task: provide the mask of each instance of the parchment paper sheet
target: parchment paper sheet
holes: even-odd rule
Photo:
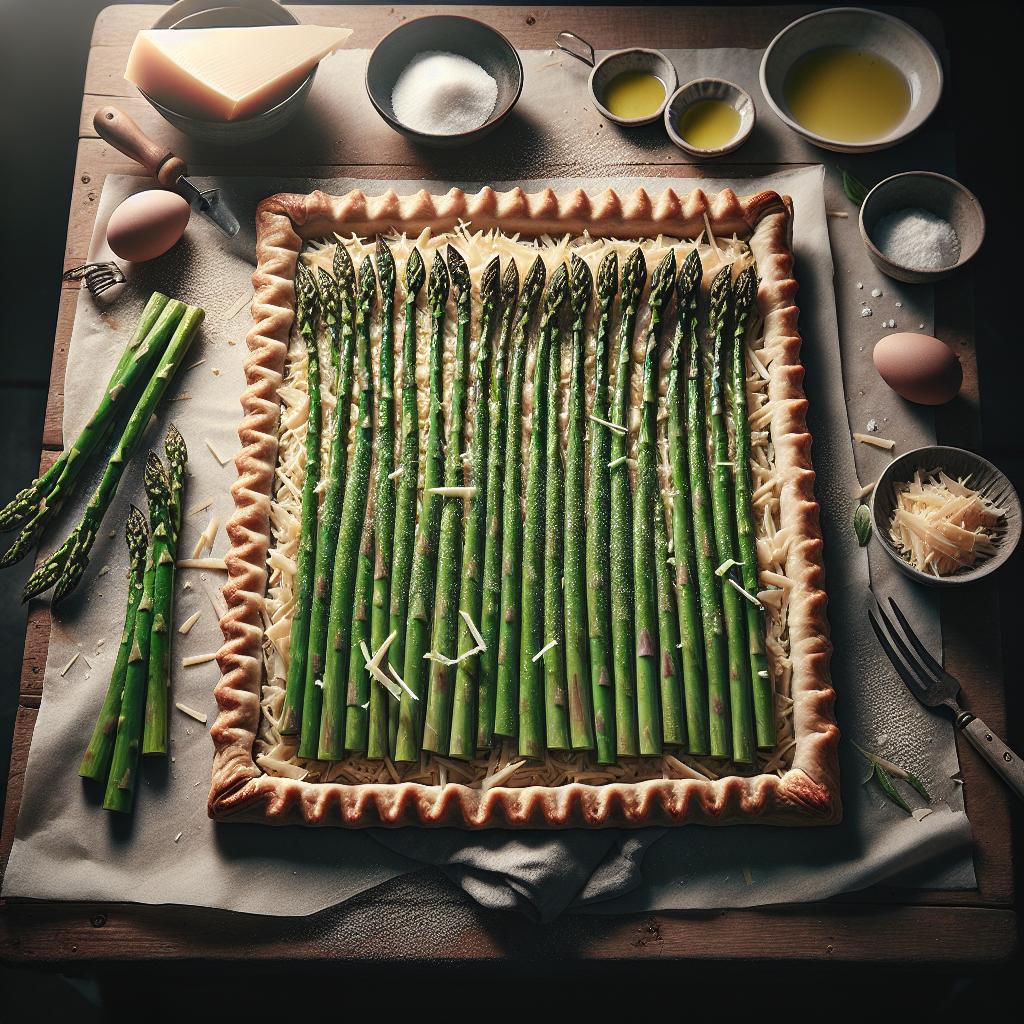
[[[891,671],[867,626],[868,568],[877,594],[895,594],[928,645],[940,648],[937,607],[930,592],[912,588],[877,548],[858,549],[851,522],[855,481],[871,481],[891,456],[849,441],[872,418],[901,452],[935,440],[932,414],[902,402],[884,386],[871,365],[870,350],[891,317],[900,329],[932,330],[931,289],[901,286],[873,271],[860,242],[854,213],[831,166],[777,172],[759,180],[705,180],[656,177],[647,187],[777,189],[794,196],[801,329],[824,530],[839,720],[845,737],[904,763],[922,777],[935,798],[932,814],[917,823],[864,783],[866,764],[847,741],[842,745],[845,822],[835,829],[693,828],[603,834],[490,833],[311,830],[211,824],[204,813],[212,751],[205,726],[172,711],[172,762],[147,767],[132,820],[113,820],[75,774],[112,666],[123,613],[125,558],[121,531],[129,500],[144,502],[140,460],[130,467],[78,593],[55,616],[41,707],[33,738],[18,829],[3,887],[5,897],[191,904],[273,915],[312,913],[428,862],[437,864],[475,899],[490,906],[514,906],[547,920],[567,906],[604,912],[714,908],[819,899],[884,880],[918,887],[969,888],[975,883],[951,726],[918,706]],[[187,402],[165,402],[149,442],[156,446],[170,418],[183,430],[191,455],[186,509],[210,499],[210,509],[186,518],[182,546],[187,553],[214,514],[224,523],[232,511],[233,465],[221,466],[205,446],[208,439],[225,456],[234,454],[253,254],[252,211],[256,201],[279,190],[377,191],[382,183],[365,179],[325,181],[241,178],[218,181],[244,227],[230,243],[201,218],[193,218],[183,243],[158,261],[131,269],[132,288],[100,312],[86,292],[80,296],[66,381],[65,438],[81,429],[150,291],[158,289],[206,308],[208,317],[188,362],[206,361],[178,376],[168,397],[192,396]],[[586,95],[586,68],[556,51],[523,51],[527,83],[513,122],[484,146],[439,155],[437,165],[461,185],[512,180],[527,187],[631,188],[639,181],[597,176],[594,163],[661,164],[682,159],[658,127],[625,133],[599,120]],[[747,163],[820,162],[823,155],[786,130],[768,110],[757,86],[758,50],[667,51],[683,80],[714,73],[747,87],[759,112],[754,136],[735,157]],[[222,574],[181,571],[175,622],[200,609],[202,616],[188,637],[175,636],[175,658],[217,650],[221,641],[216,622]],[[949,171],[949,138],[927,131],[897,150],[842,162],[869,181],[914,165]],[[337,94],[367,105],[360,81],[366,54],[352,52],[351,63],[325,61],[309,109]],[[174,698],[215,716],[216,663],[174,672]],[[107,178],[97,215],[98,238],[118,200],[147,185],[142,178]],[[447,189],[451,183],[388,180],[398,191]],[[51,549],[72,520],[67,515],[43,545]],[[825,209],[850,213],[849,219],[826,218]],[[76,651],[81,655],[63,677],[59,673]],[[221,528],[213,554],[227,548]]]

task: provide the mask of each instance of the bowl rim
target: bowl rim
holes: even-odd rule
[[[741,86],[729,80],[716,76],[699,76],[678,87],[669,98],[665,106],[663,118],[667,134],[672,142],[683,151],[695,156],[710,157],[729,154],[739,148],[749,137],[757,122],[756,106],[749,92]],[[677,98],[685,91],[695,84],[709,82],[725,85],[747,100],[750,111],[750,122],[745,130],[741,129],[726,145],[710,149],[704,149],[693,146],[685,141],[671,122],[670,113]]]
[[[498,124],[511,112],[521,96],[525,76],[522,61],[517,50],[503,33],[481,20],[456,14],[430,14],[415,18],[398,25],[378,41],[371,52],[364,73],[364,87],[372,105],[377,112],[393,129],[411,136],[432,140],[443,140],[447,142],[470,141],[481,132]],[[439,20],[457,21],[473,23],[486,29],[499,39],[514,57],[518,71],[516,88],[514,94],[501,110],[495,109],[483,124],[474,129],[456,133],[431,133],[410,127],[382,107],[370,86],[370,70],[381,46],[395,35],[425,22]]]
[[[838,146],[846,153],[868,152],[896,145],[921,128],[931,117],[941,100],[945,83],[944,69],[936,49],[922,33],[903,19],[883,11],[855,6],[842,6],[813,11],[790,22],[774,36],[765,49],[759,67],[758,78],[763,96],[775,114],[793,131],[815,144],[828,149]],[[840,13],[855,12],[885,21],[917,39],[923,46],[930,57],[937,79],[936,95],[916,126],[906,128],[906,120],[885,136],[862,142],[850,142],[821,135],[804,127],[788,115],[769,89],[767,83],[766,68],[773,52],[784,36],[799,24],[812,19],[834,15]]]
[[[662,117],[668,105],[670,96],[674,95],[678,81],[678,72],[673,63],[661,49],[647,47],[626,47],[612,51],[595,63],[588,77],[588,91],[600,115],[622,127],[638,127],[656,122]],[[631,53],[654,54],[670,71],[674,84],[672,88],[665,87],[665,97],[654,114],[636,118],[625,118],[611,112],[600,100],[594,87],[594,80],[599,70],[610,61],[618,60]]]
[[[911,170],[896,173],[880,181],[869,190],[862,203],[858,212],[858,226],[862,240],[870,255],[888,265],[903,271],[926,276],[937,275],[944,275],[961,268],[975,256],[983,244],[986,232],[986,220],[983,207],[973,192],[956,179],[938,172],[923,170]],[[980,218],[980,233],[976,244],[973,249],[965,254],[963,247],[957,261],[953,264],[939,268],[916,268],[897,262],[883,253],[872,240],[865,224],[864,211],[873,195],[896,180],[908,178],[928,178],[940,181],[958,191],[968,199]]]
[[[870,500],[870,512],[873,530],[884,550],[910,578],[934,587],[949,587],[973,583],[993,573],[1008,561],[1020,542],[1022,509],[1020,498],[1012,482],[1005,473],[987,459],[973,451],[955,446],[935,444],[921,446],[897,456],[884,468],[875,481]],[[952,452],[959,457],[967,457],[1001,478],[1009,489],[1016,512],[1016,539],[997,548],[996,553],[983,562],[964,571],[946,576],[937,576],[921,571],[907,561],[894,547],[888,533],[888,523],[881,523],[877,497],[883,481],[894,476],[898,465],[901,469],[915,463],[914,457],[926,453]]]

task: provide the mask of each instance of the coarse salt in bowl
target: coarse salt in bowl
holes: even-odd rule
[[[429,51],[416,56],[400,75],[392,93],[392,104],[396,117],[407,126],[423,133],[451,135],[473,131],[484,125],[494,110],[498,96],[498,84],[484,69],[466,57],[442,51]]]

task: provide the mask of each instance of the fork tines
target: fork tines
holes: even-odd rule
[[[116,263],[112,262],[88,263],[65,272],[61,278],[66,281],[83,280],[93,297],[97,297],[109,288],[125,282],[126,278]]]
[[[889,597],[889,604],[902,630],[897,629],[880,602],[876,602],[875,612],[869,609],[868,615],[873,630],[887,656],[898,674],[919,700],[928,705],[940,704],[954,695],[959,687],[922,643],[894,599]]]

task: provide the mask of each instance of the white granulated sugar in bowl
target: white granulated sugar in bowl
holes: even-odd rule
[[[880,219],[871,232],[871,239],[887,259],[901,266],[917,270],[938,270],[954,266],[960,258],[961,245],[954,228],[942,218],[924,209],[908,208],[890,213]]]
[[[497,83],[483,68],[464,56],[438,51],[428,51],[417,56],[399,76],[392,94],[392,105],[396,118],[407,127],[426,134],[451,135],[475,130],[486,122],[496,107],[498,90]]]

